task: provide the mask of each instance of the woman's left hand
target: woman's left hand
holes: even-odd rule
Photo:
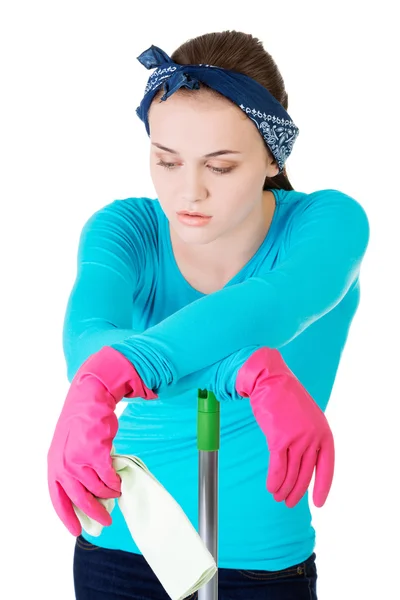
[[[304,387],[286,365],[279,351],[275,349],[261,348],[251,355],[238,372],[236,383],[237,392],[242,396],[250,398],[250,403],[256,420],[266,437],[270,454],[270,459],[267,482],[267,488],[278,502],[285,500],[288,507],[292,508],[299,502],[308,489],[315,467],[316,473],[313,494],[313,501],[316,507],[322,507],[327,499],[333,479],[335,454],[333,436],[325,415]]]

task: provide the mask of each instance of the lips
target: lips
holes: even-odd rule
[[[212,216],[204,215],[203,213],[186,211],[181,211],[177,213],[177,220],[183,225],[189,227],[201,227],[205,226],[212,220]]]
[[[208,218],[211,216],[201,213],[197,212],[181,211],[177,213],[180,215],[185,215],[193,217],[203,217]]]

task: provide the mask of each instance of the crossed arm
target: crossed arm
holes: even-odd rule
[[[140,263],[139,244],[124,232],[123,218],[118,212],[118,203],[96,213],[86,224],[81,235],[78,254],[78,273],[68,304],[64,323],[63,342],[70,382],[85,359],[105,345],[111,346],[126,356],[135,367],[145,384],[158,394],[184,380],[189,384],[195,374],[198,388],[210,386],[216,377],[232,378],[248,357],[259,347],[281,348],[336,306],[356,281],[369,239],[369,223],[364,209],[352,198],[336,190],[324,190],[307,195],[307,202],[291,224],[287,237],[285,258],[271,271],[260,272],[257,276],[204,297],[184,307],[156,325],[141,331],[132,330],[132,298],[139,283]]]

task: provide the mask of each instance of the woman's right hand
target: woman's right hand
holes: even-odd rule
[[[56,426],[48,454],[48,483],[51,500],[58,516],[73,536],[81,535],[82,528],[73,508],[73,504],[104,526],[110,525],[112,521],[110,515],[105,508],[96,498],[118,498],[121,492],[121,481],[113,469],[110,451],[113,441],[118,429],[118,419],[114,411],[116,402],[103,386],[100,381],[93,377],[88,377],[82,381],[73,382],[68,393],[64,406]]]
[[[125,397],[139,397],[147,399],[157,399],[156,395],[145,386],[133,366],[126,357],[111,347],[103,347],[100,351],[90,357],[77,372],[71,384],[60,416],[57,423],[47,457],[48,467],[48,483],[51,500],[57,514],[72,535],[77,536],[81,534],[82,528],[74,510],[73,504],[80,509],[89,517],[106,527],[113,522],[106,508],[95,498],[118,498],[121,494],[121,480],[113,468],[111,453],[114,438],[118,430],[118,419],[115,413],[116,403]]]

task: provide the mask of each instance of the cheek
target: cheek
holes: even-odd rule
[[[164,200],[164,203],[169,201],[170,196],[174,195],[174,179],[169,172],[165,169],[159,166],[155,165],[151,165],[150,169],[150,173],[153,184],[154,187],[160,200]]]
[[[221,195],[224,199],[225,212],[235,210],[236,214],[247,214],[260,199],[261,194],[264,181],[255,175],[249,176],[244,176],[242,173],[240,176],[234,177],[227,175],[223,189],[220,190]],[[220,177],[223,179],[224,175]]]
[[[224,203],[223,209],[222,220],[226,222],[234,223],[238,223],[245,219],[253,209],[255,204],[254,199],[246,195],[238,194],[236,190],[235,193],[233,193],[228,197]]]
[[[163,169],[158,165],[157,165],[155,160],[153,158],[150,163],[150,174],[152,179],[154,183],[157,183],[162,180],[162,178],[164,174]]]

